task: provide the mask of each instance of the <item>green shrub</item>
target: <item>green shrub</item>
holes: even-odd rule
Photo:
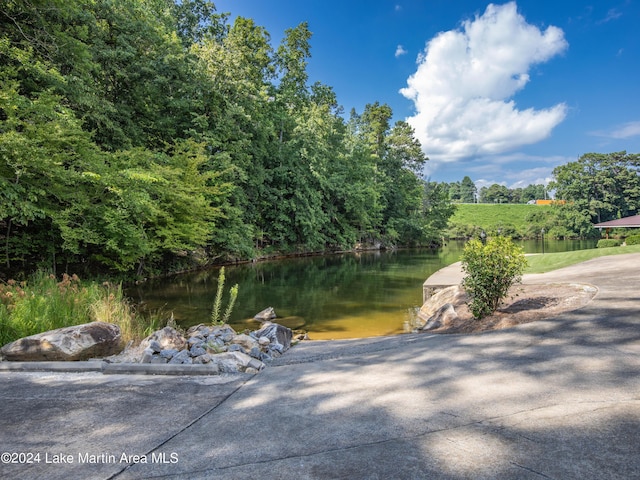
[[[626,238],[625,241],[626,245],[628,246],[632,245],[636,245],[640,244],[640,234],[636,234],[638,235],[633,235]]]
[[[621,245],[621,240],[617,239],[600,239],[597,244],[597,248],[602,248],[617,247]]]
[[[511,286],[521,281],[521,276],[527,264],[522,247],[516,245],[507,237],[496,237],[487,241],[486,245],[478,240],[472,240],[467,243],[462,254],[462,268],[465,274],[462,284],[470,298],[469,308],[476,319],[480,319],[494,312],[507,294]]]

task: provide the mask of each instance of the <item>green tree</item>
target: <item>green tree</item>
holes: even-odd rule
[[[546,189],[545,185],[537,184],[531,184],[526,187],[522,189],[521,199],[521,203],[527,203],[528,201],[547,198]]]
[[[462,284],[470,298],[470,310],[476,319],[480,319],[494,312],[498,307],[500,303],[507,295],[510,288],[515,284],[520,282],[522,274],[527,264],[522,247],[516,246],[508,237],[495,237],[490,239],[484,244],[479,240],[472,240],[467,243],[463,251],[462,260],[462,268],[465,274]]]
[[[570,238],[596,238],[600,236],[599,231],[593,227],[590,212],[573,203],[557,204],[552,207],[552,225],[546,230],[551,237],[563,239]]]
[[[474,203],[476,198],[477,193],[477,189],[474,183],[469,176],[465,176],[460,183],[459,192],[460,190],[460,201],[463,203]]]
[[[640,154],[628,154],[625,151],[607,154],[590,153],[583,155],[576,161],[554,168],[554,180],[549,186],[556,189],[556,198],[572,202],[577,211],[588,211],[593,222],[597,223],[636,214],[640,205]]]
[[[275,73],[269,36],[265,29],[256,25],[253,20],[238,17],[231,28],[226,29],[226,33],[216,36],[208,36],[199,44],[191,48],[199,60],[200,82],[207,93],[197,102],[201,105],[199,113],[195,115],[190,133],[194,138],[209,145],[211,156],[204,168],[208,171],[214,172],[227,182],[229,189],[228,203],[221,205],[223,216],[218,223],[218,230],[212,243],[216,255],[245,258],[254,256],[254,242],[262,241],[265,227],[265,211],[271,207],[272,198],[269,192],[268,165],[275,151],[275,123],[272,112],[273,96],[271,81]]]
[[[384,233],[388,241],[394,243],[398,242],[404,245],[418,243],[425,240],[424,235],[425,219],[422,208],[423,194],[423,182],[419,176],[427,159],[423,152],[419,141],[415,138],[413,128],[404,121],[398,121],[391,130],[386,139],[386,152],[384,158],[379,162],[382,184],[382,196],[384,204],[383,217]]]
[[[450,200],[456,203],[460,203],[461,201],[460,182],[452,182],[448,184],[448,192]]]
[[[220,38],[225,35],[227,30],[226,25],[228,14],[215,14],[216,8],[213,2],[206,0],[182,0],[178,2],[172,2],[172,11],[175,24],[175,29],[182,41],[185,47],[188,48],[195,44],[200,44],[208,38]]]
[[[19,93],[20,83],[6,75],[0,81],[0,110],[4,117],[0,131],[0,220],[4,225],[4,258],[7,268],[11,267],[12,261],[42,263],[55,270],[55,256],[61,249],[60,212],[73,206],[80,208],[87,205],[88,201],[82,188],[83,179],[102,169],[104,159],[70,109],[61,106],[59,97],[47,91],[28,97]]]
[[[450,218],[455,212],[456,207],[449,199],[447,183],[441,183],[425,181],[422,202],[422,214],[425,221],[423,232],[426,243],[439,244],[442,236],[442,232],[446,229]]]
[[[505,186],[497,184],[493,184],[489,187],[482,187],[480,191],[480,203],[509,203],[510,196],[509,189]]]

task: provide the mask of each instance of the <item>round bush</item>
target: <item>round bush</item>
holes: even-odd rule
[[[597,244],[597,248],[602,248],[617,247],[621,245],[621,241],[617,239],[600,239]]]
[[[640,235],[632,235],[628,237],[625,240],[626,245],[636,245],[640,244]]]
[[[462,268],[466,275],[463,280],[462,285],[471,299],[469,308],[476,319],[480,319],[494,312],[513,284],[521,282],[522,274],[527,264],[522,247],[516,245],[507,237],[496,237],[487,241],[486,245],[478,240],[471,240],[465,246],[462,257]]]

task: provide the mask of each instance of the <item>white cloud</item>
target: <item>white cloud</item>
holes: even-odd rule
[[[395,57],[397,58],[408,53],[408,51],[404,49],[405,48],[401,45],[398,45],[395,52]]]
[[[596,136],[609,138],[616,139],[624,139],[636,136],[640,136],[640,121],[636,121],[632,122],[629,122],[619,126],[607,131],[599,131],[591,132],[591,135]]]
[[[517,11],[516,2],[503,5],[489,5],[483,15],[463,22],[462,28],[441,33],[428,42],[424,52],[419,55],[417,71],[408,78],[408,86],[399,92],[414,102],[416,114],[406,120],[413,126],[426,154],[436,162],[453,161],[473,156],[495,154],[510,151],[520,146],[535,143],[549,136],[551,130],[565,118],[567,107],[563,104],[540,110],[532,109],[518,110],[511,97],[529,82],[529,70],[532,65],[546,61],[565,50],[568,45],[560,28],[550,26],[543,31],[527,23]]]
[[[622,13],[613,7],[612,9],[608,10],[606,17],[599,21],[598,24],[606,23],[610,21],[615,20],[621,17]]]

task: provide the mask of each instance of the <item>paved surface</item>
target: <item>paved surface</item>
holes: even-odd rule
[[[424,282],[423,286],[426,289],[430,287],[435,288],[440,288],[444,286],[450,286],[460,284],[464,276],[461,262],[457,262],[439,270],[433,274]],[[540,277],[536,274],[523,275],[523,283],[534,283],[540,281],[544,282],[544,278]],[[580,266],[575,266],[571,268],[574,273],[580,269]],[[591,275],[590,267],[586,267],[587,271],[586,274]]]
[[[277,364],[254,376],[175,376],[106,375],[96,372],[72,373],[0,372],[0,452],[16,452],[15,461],[32,460],[39,453],[39,464],[0,463],[0,478],[39,479],[265,479],[432,479],[640,479],[640,254],[600,258],[549,274],[527,277],[531,282],[589,282],[600,290],[588,306],[550,320],[485,334],[437,336],[425,334],[333,342],[312,342],[294,347]]]

